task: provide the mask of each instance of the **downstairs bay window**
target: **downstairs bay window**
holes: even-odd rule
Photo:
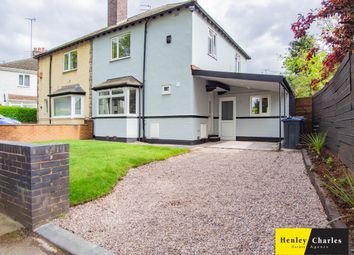
[[[83,101],[83,96],[79,95],[65,95],[67,96],[63,96],[53,97],[53,117],[64,118],[79,118],[83,117],[83,108],[84,110]]]
[[[123,88],[117,88],[99,91],[97,92],[98,96],[98,116],[128,116],[126,115],[137,116],[138,89],[129,87],[125,87]]]

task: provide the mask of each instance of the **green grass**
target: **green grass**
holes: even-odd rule
[[[90,201],[110,193],[113,188],[119,179],[123,177],[127,172],[129,168],[140,166],[155,161],[163,160],[172,156],[179,155],[188,152],[188,149],[178,148],[164,147],[140,145],[136,145],[121,143],[100,141],[88,140],[67,140],[63,141],[55,141],[55,143],[66,143],[70,145],[70,168],[69,172],[70,178],[70,201],[71,205],[75,205]]]

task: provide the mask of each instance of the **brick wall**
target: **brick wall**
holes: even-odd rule
[[[25,142],[48,141],[53,140],[78,139],[91,139],[93,136],[93,126],[92,121],[87,121],[86,124],[80,125],[51,125],[47,124],[31,125],[0,125],[0,140],[12,141]]]
[[[69,206],[69,145],[62,144],[50,145],[37,145],[14,142],[6,142],[0,141],[0,211],[8,215],[21,223],[26,227],[32,230],[61,214],[68,212]]]
[[[311,133],[312,131],[312,118],[313,120],[312,113],[312,97],[306,97],[304,98],[297,98],[296,101],[296,116],[304,116],[305,118],[305,130],[303,130],[307,133]]]

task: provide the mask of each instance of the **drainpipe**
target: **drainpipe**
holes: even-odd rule
[[[142,125],[143,137],[143,141],[147,140],[146,139],[145,126],[145,93],[146,75],[146,59],[147,41],[147,28],[149,21],[149,19],[147,19],[145,23],[144,34],[144,45],[143,64],[143,76],[142,95]]]
[[[51,94],[52,86],[52,55],[50,55],[49,72],[49,95]],[[51,124],[52,110],[51,112],[52,106],[51,108],[52,103],[51,98],[50,96],[48,102],[49,119],[49,124]]]
[[[278,92],[279,98],[279,152],[281,149],[281,84],[279,81],[279,87],[278,91],[279,93]]]

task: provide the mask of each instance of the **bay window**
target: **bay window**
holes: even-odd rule
[[[83,96],[79,95],[69,95],[65,96],[61,96],[55,97],[53,99],[53,116],[56,117],[68,117],[72,118],[77,117],[83,117]]]
[[[117,116],[136,115],[137,113],[137,99],[138,93],[136,88],[123,87],[125,88],[116,88],[102,91],[98,91],[98,116],[111,115]]]
[[[270,101],[271,97],[269,96],[251,96],[250,99],[250,112],[251,116],[269,116],[270,114],[270,108],[271,106]]]

